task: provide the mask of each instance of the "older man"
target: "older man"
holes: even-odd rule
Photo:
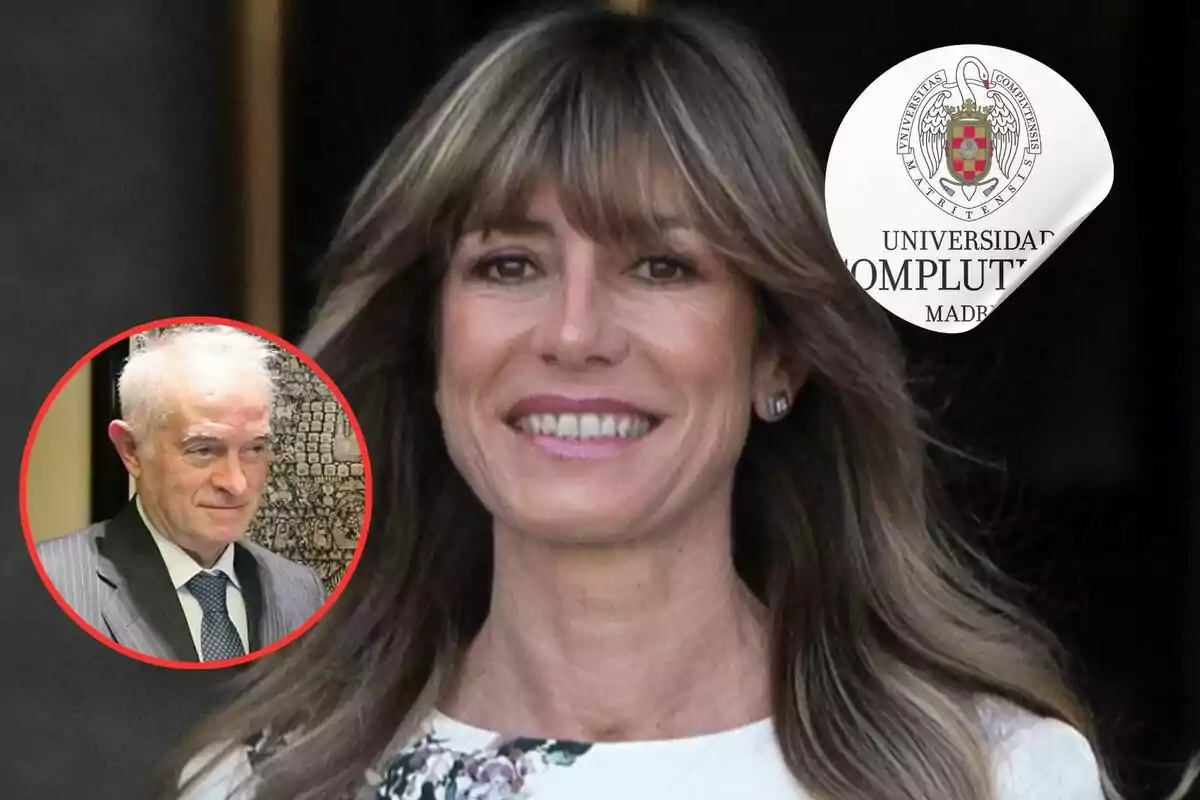
[[[178,329],[158,336],[129,357],[118,382],[122,419],[111,422],[107,433],[135,484],[136,496],[113,519],[38,546],[38,553],[50,579],[61,596],[90,626],[113,641],[146,655],[181,661],[213,661],[234,658],[266,646],[303,625],[325,601],[325,592],[315,572],[242,538],[260,504],[271,458],[270,412],[273,390],[267,342],[231,327],[207,326]]]

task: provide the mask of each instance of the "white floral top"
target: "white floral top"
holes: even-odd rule
[[[667,798],[686,800],[807,800],[808,795],[796,784],[778,752],[770,720],[711,735],[660,741],[587,743],[531,738],[504,738],[438,714],[429,722],[423,735],[386,759],[364,784],[361,800],[661,800]],[[1034,716],[1004,704],[988,703],[983,710],[996,778],[997,800],[1103,800],[1096,759],[1083,736],[1063,723]],[[185,800],[253,800],[252,789],[229,790],[251,774],[248,760],[230,760]]]

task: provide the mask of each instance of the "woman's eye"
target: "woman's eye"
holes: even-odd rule
[[[659,283],[669,283],[684,280],[694,276],[695,272],[690,265],[678,259],[666,257],[654,257],[645,259],[639,263],[634,269],[635,276],[648,282]]]
[[[488,280],[501,283],[519,283],[534,277],[538,274],[538,269],[528,258],[511,256],[504,256],[486,259],[478,264],[474,271],[482,277]]]

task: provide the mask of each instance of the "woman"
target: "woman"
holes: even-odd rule
[[[185,772],[186,798],[630,798],[797,798],[1099,800],[1108,786],[1084,709],[1059,678],[1046,634],[994,594],[967,565],[992,573],[935,519],[917,412],[906,392],[900,351],[885,317],[841,266],[821,213],[822,176],[779,87],[748,38],[723,23],[677,13],[638,18],[594,10],[541,15],[494,33],[453,66],[363,182],[332,250],[330,275],[307,345],[348,396],[365,430],[376,477],[374,522],[359,569],[328,619],[255,674],[236,702],[200,734]]]

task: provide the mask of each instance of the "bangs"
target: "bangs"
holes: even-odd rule
[[[446,232],[452,244],[463,232],[499,228],[525,213],[538,189],[555,188],[566,218],[574,228],[595,241],[609,243],[661,241],[668,226],[691,227],[721,251],[731,247],[729,219],[735,218],[731,203],[721,203],[729,184],[716,170],[710,142],[716,137],[687,110],[702,105],[695,96],[697,81],[680,80],[667,65],[678,54],[639,51],[627,44],[621,48],[583,47],[570,55],[522,65],[477,94],[474,101],[492,107],[477,114],[477,125],[491,129],[474,137],[473,170],[460,172],[450,193],[461,200],[443,220],[451,224]]]
[[[694,197],[683,189],[688,184],[680,165],[672,158],[657,132],[643,120],[626,120],[602,125],[564,109],[543,117],[500,144],[489,165],[479,177],[461,222],[468,231],[500,227],[511,217],[527,210],[537,190],[552,186],[571,226],[597,242],[644,241],[660,237],[668,218],[694,228],[704,228]]]

